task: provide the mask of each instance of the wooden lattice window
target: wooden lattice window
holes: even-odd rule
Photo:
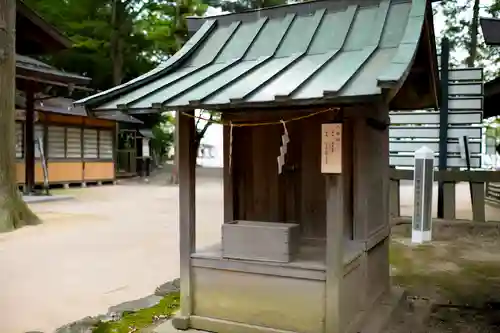
[[[99,158],[104,159],[112,159],[113,157],[113,131],[109,130],[101,130],[99,133]]]
[[[81,158],[82,156],[82,146],[81,137],[82,129],[80,128],[72,128],[70,127],[66,129],[66,157],[69,158]]]
[[[98,157],[98,130],[92,129],[84,129],[84,138],[83,142],[84,146],[84,158],[93,159],[97,159]]]
[[[65,127],[59,126],[48,126],[48,158],[65,158]]]

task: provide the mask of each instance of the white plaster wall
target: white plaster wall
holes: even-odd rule
[[[223,168],[223,136],[222,134],[223,130],[223,126],[218,124],[212,124],[208,129],[201,141],[201,144],[205,144],[215,146],[213,151],[214,157],[212,158],[197,158],[197,164],[203,167],[216,167]]]

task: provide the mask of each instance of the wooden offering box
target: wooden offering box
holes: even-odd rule
[[[222,257],[230,259],[240,259],[281,262],[290,262],[298,251],[300,238],[299,224],[289,223],[260,222],[252,221],[243,221],[239,220],[228,223],[222,225]]]

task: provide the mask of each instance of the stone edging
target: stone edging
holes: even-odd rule
[[[54,333],[92,333],[92,330],[101,322],[117,321],[121,319],[124,313],[136,312],[138,311],[156,306],[163,298],[172,293],[180,291],[180,283],[179,279],[175,279],[163,284],[156,288],[153,294],[136,300],[129,301],[113,306],[108,309],[107,313],[95,316],[89,316],[63,326],[57,329]],[[166,319],[168,318],[157,318],[157,320]]]

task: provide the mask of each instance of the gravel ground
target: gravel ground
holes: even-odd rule
[[[31,205],[44,221],[42,225],[24,228],[11,233],[0,235],[0,314],[0,333],[18,333],[38,330],[47,333],[62,325],[89,315],[105,313],[110,306],[151,294],[158,285],[178,277],[179,272],[178,249],[178,188],[171,186],[164,186],[165,182],[153,179],[152,185],[134,182],[125,185],[93,187],[68,191],[75,196],[74,200]],[[200,183],[197,189],[197,246],[207,246],[219,241],[222,216],[222,182],[209,179]]]

